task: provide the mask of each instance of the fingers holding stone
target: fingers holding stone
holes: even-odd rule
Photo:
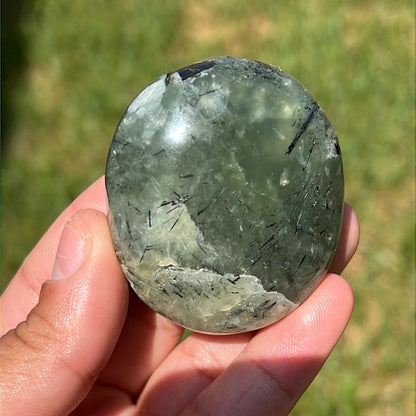
[[[15,327],[24,320],[29,312],[37,304],[41,286],[51,275],[54,264],[56,252],[62,231],[66,223],[77,210],[91,208],[106,213],[107,211],[107,201],[104,183],[104,176],[93,184],[76,199],[57,219],[41,239],[32,251],[27,257],[15,276],[6,289],[1,298],[2,300],[2,318],[1,333],[3,334]]]
[[[13,409],[14,414],[65,414],[76,406],[87,393],[110,357],[121,331],[127,310],[128,296],[128,288],[117,261],[111,242],[106,216],[101,212],[94,210],[85,210],[77,213],[65,226],[58,248],[51,280],[47,281],[42,287],[37,305],[17,328],[2,337],[0,350],[1,356],[2,410],[8,413],[7,409]]]
[[[179,342],[183,332],[183,328],[179,327],[153,311],[144,304],[130,288],[130,298],[128,311],[125,323],[121,334],[111,359],[99,378],[99,383],[109,386],[113,386],[128,393],[133,400],[137,399],[145,383],[161,362],[175,347]]]
[[[332,275],[327,277],[310,297],[294,312],[278,323],[260,331],[249,345],[248,349],[255,344],[253,357],[264,357],[267,352],[274,351],[276,345],[284,345],[295,358],[285,357],[282,351],[280,360],[264,358],[267,367],[270,360],[276,369],[288,362],[284,379],[288,380],[288,372],[294,371],[293,385],[299,387],[286,397],[286,408],[293,406],[297,397],[304,391],[323,363],[347,324],[351,311],[353,302],[351,290],[346,282],[337,276]],[[190,398],[207,387],[212,388],[210,384],[215,385],[226,375],[220,373],[246,372],[250,373],[251,358],[242,358],[245,348],[254,334],[247,333],[237,335],[218,337],[199,334],[194,334],[176,349],[149,381],[139,402],[139,409],[149,409],[156,414],[162,414],[165,409],[161,404],[161,393],[171,393],[175,398],[170,404],[172,414],[185,405]],[[344,219],[339,247],[330,269],[342,271],[352,257],[358,245],[359,235],[359,223],[356,215],[350,206],[346,204],[344,210]],[[216,388],[220,403],[229,403],[224,393],[228,385],[225,381]],[[251,376],[242,374],[230,385],[244,387],[247,383],[251,384]],[[190,414],[198,414],[196,408],[202,403],[209,403],[204,391],[201,395],[203,402],[195,401]],[[253,378],[267,379],[273,376],[262,375],[261,358],[258,365],[254,364],[258,375]],[[296,359],[295,346],[298,346],[300,355]],[[239,392],[235,392],[236,402],[240,401]],[[290,341],[298,337],[297,343],[290,345]],[[291,335],[291,327],[299,329]],[[271,403],[272,414],[275,410],[275,404]],[[230,363],[233,370],[225,370]],[[238,364],[232,362],[237,355]],[[297,376],[303,381],[298,383]],[[286,387],[282,386],[283,394]],[[180,361],[181,367],[177,368]]]
[[[242,416],[257,415],[261,409],[261,415],[286,415],[316,375],[340,337],[349,319],[352,310],[353,300],[351,289],[343,279],[335,275],[329,275],[307,301],[291,314],[278,323],[259,331],[244,349],[225,371],[204,389],[186,408],[182,415],[238,414]]]
[[[223,372],[226,367],[242,352],[252,337],[254,333],[247,333],[235,335],[219,336],[194,333],[176,348],[166,359],[148,381],[137,405],[139,413],[156,415],[179,414],[185,407],[195,397]],[[166,400],[166,397],[171,397],[171,400]]]
[[[352,308],[353,301],[351,291],[347,283],[339,276],[329,275],[299,308],[279,322],[255,333],[247,333],[219,337],[200,334],[194,334],[183,343],[166,359],[148,382],[138,403],[138,410],[156,415],[177,414],[186,408],[185,415],[235,414],[244,415],[257,415],[259,408],[266,410],[261,414],[286,414],[306,388],[321,367],[347,324]],[[168,404],[168,410],[163,398],[169,396],[173,398]]]

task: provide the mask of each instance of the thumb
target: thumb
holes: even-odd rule
[[[123,326],[128,304],[128,288],[117,261],[112,245],[106,217],[103,213],[93,210],[81,210],[65,225],[60,241],[51,278],[43,284],[38,303],[23,322],[0,339],[1,405],[2,415],[63,415],[75,408],[86,395],[111,355]],[[33,266],[40,263],[42,259],[38,258],[33,261]]]

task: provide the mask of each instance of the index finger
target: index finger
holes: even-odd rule
[[[77,198],[72,202],[54,222],[27,257],[6,289],[1,298],[2,321],[1,330],[1,335],[14,328],[25,319],[29,312],[37,304],[41,286],[44,282],[50,278],[54,263],[59,240],[64,226],[74,213],[81,209],[92,208],[103,212],[107,215],[108,208],[104,180],[103,176],[89,187]]]

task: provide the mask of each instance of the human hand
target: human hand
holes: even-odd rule
[[[1,401],[2,415],[146,415],[284,415],[288,413],[320,369],[347,325],[353,306],[353,297],[349,285],[338,275],[352,257],[358,244],[359,232],[358,220],[350,207],[346,204],[340,243],[329,273],[307,300],[292,313],[277,323],[256,332],[224,336],[194,334],[178,345],[183,330],[146,307],[129,288],[116,259],[106,218],[107,206],[104,182],[102,177],[80,196],[55,222],[29,255],[2,296],[2,337],[0,341]]]

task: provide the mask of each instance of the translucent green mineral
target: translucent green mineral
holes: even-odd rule
[[[235,333],[259,329],[284,317],[307,297],[325,275],[338,243],[342,217],[343,197],[343,171],[337,135],[321,108],[298,81],[278,68],[251,60],[227,57],[220,57],[203,61],[160,77],[142,91],[128,107],[117,128],[108,156],[106,175],[110,224],[115,249],[123,271],[133,289],[146,304],[165,317],[192,330],[210,333]]]

